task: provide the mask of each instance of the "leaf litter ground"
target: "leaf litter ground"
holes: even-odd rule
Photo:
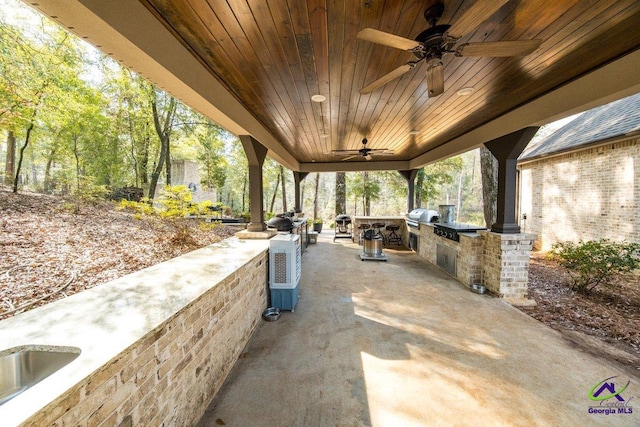
[[[231,236],[238,230],[231,227],[221,226],[205,231],[196,229],[193,234],[196,243],[180,245],[170,242],[171,230],[154,221],[134,218],[131,213],[117,210],[114,203],[102,202],[95,204],[73,202],[52,196],[35,194],[13,194],[0,189],[0,320],[25,310],[16,309],[67,285],[61,292],[36,304],[32,308],[90,288]]]

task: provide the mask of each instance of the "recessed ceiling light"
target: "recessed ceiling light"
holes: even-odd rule
[[[473,87],[464,87],[466,88],[461,88],[461,89],[457,91],[457,94],[461,96],[467,96],[472,94],[473,92],[474,94],[475,88]]]
[[[323,133],[319,135],[321,136],[320,137],[324,139],[329,137],[329,134]]]
[[[326,97],[322,95],[318,94],[314,95],[311,98],[312,101],[320,103],[326,100]]]
[[[413,130],[408,133],[411,135],[418,135],[419,133],[419,131],[417,130]]]

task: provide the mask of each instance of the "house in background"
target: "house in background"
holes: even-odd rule
[[[523,231],[537,234],[538,238],[535,248],[548,251],[553,244],[562,241],[575,241],[605,238],[617,241],[640,242],[640,93],[600,107],[587,111],[551,134],[528,147],[518,159],[519,181],[519,218]]]
[[[201,185],[199,167],[197,162],[188,160],[172,160],[171,165],[172,186],[183,185],[189,188],[192,193],[192,200],[197,203],[205,201],[217,202],[217,193],[216,189],[206,189]],[[161,194],[161,192],[164,187],[164,181],[160,181],[156,187],[156,194]]]

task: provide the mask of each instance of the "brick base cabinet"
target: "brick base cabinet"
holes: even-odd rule
[[[479,230],[478,234],[482,236],[484,242],[483,247],[483,266],[482,270],[483,284],[491,293],[517,302],[526,299],[530,255],[536,236],[532,234],[502,234]]]

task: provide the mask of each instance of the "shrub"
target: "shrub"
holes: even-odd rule
[[[81,200],[94,203],[101,200],[106,200],[110,192],[106,186],[97,184],[95,178],[90,176],[79,176],[76,182],[77,185],[70,185],[70,187],[74,196]]]
[[[136,218],[141,218],[145,216],[163,220],[163,223],[170,225],[173,230],[173,234],[169,239],[173,244],[195,245],[195,240],[192,234],[192,228],[188,217],[192,215],[200,215],[207,214],[214,205],[211,201],[206,201],[199,204],[193,203],[191,191],[184,185],[177,186],[165,186],[160,197],[157,201],[157,208],[152,204],[149,199],[143,199],[139,202],[123,200],[119,203],[119,208],[133,211]],[[215,224],[201,227],[202,230],[209,229],[218,225]]]
[[[613,278],[620,274],[628,273],[640,267],[640,245],[636,243],[618,242],[612,242],[606,239],[576,243],[570,242],[561,242],[554,245],[549,256],[568,270],[571,279],[571,287],[578,292],[587,293],[594,289],[601,284],[605,286],[610,285]]]

